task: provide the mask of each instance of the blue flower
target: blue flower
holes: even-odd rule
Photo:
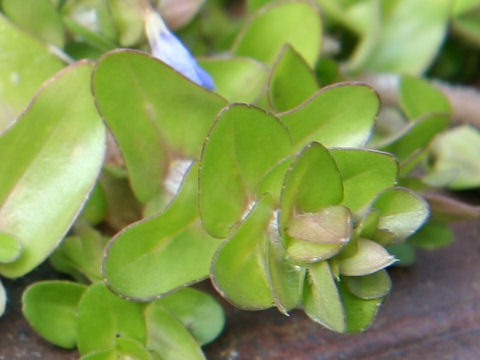
[[[214,85],[213,80],[209,74],[200,67],[192,55],[184,45],[169,29],[159,14],[152,10],[146,12],[145,22],[146,20],[146,31],[153,56],[159,59],[192,81],[210,90],[214,90]]]

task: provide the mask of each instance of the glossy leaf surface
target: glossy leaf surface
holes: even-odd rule
[[[280,120],[286,125],[290,132],[295,148],[299,150],[312,141],[317,141],[328,147],[338,146],[345,147],[359,147],[365,144],[369,137],[379,108],[379,98],[373,89],[364,85],[343,83],[321,89],[305,102],[296,108],[279,115]]]
[[[272,64],[275,60],[283,45],[289,43],[302,55],[311,66],[315,65],[320,51],[321,35],[322,31],[319,11],[312,3],[305,1],[297,1],[295,2],[284,2],[274,3],[263,8],[256,12],[250,20],[241,31],[234,45],[233,52],[237,55],[241,55],[250,56],[268,64]]]
[[[0,177],[0,231],[9,233],[17,237],[22,244],[23,250],[19,259],[13,263],[0,265],[0,273],[9,277],[17,277],[26,273],[43,261],[61,240],[77,216],[95,182],[102,164],[105,150],[105,129],[94,106],[93,100],[90,94],[90,80],[92,65],[85,60],[70,66],[49,81],[19,120],[5,133],[0,137],[0,173],[9,175]]]
[[[290,154],[291,146],[289,134],[282,124],[272,115],[256,107],[244,105],[231,105],[220,114],[205,143],[200,166],[199,179],[199,205],[203,224],[209,233],[216,237],[226,237],[234,225],[239,222],[251,202],[255,200],[257,191],[262,179],[273,166],[279,161]]]
[[[188,80],[161,61],[142,53],[125,50],[116,50],[103,56],[96,67],[93,79],[93,88],[98,107],[118,143],[128,169],[130,182],[138,199],[143,202],[150,200],[161,191],[169,159],[199,159],[202,143],[219,110],[226,105],[226,101],[217,94],[210,92]]]
[[[46,281],[35,283],[26,289],[22,297],[22,309],[24,316],[37,333],[50,342],[61,347],[70,349],[75,348],[77,341],[77,326],[78,304],[82,295],[86,291],[87,287],[77,283],[65,281]]]

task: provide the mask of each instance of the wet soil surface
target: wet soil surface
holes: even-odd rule
[[[259,312],[246,312],[238,311],[222,301],[227,313],[227,327],[219,339],[204,349],[209,360],[331,360],[344,359],[367,360],[405,359],[412,360],[480,360],[480,221],[476,220],[458,225],[454,227],[457,238],[454,244],[447,248],[433,252],[419,251],[417,264],[409,268],[394,268],[390,270],[394,286],[392,293],[383,306],[373,327],[363,334],[343,335],[332,333],[311,321],[301,312],[295,311],[288,318],[274,310]],[[59,277],[47,266],[43,266],[26,277],[15,281],[3,280],[9,295],[8,311],[0,321],[0,360],[40,359],[57,360],[69,360],[78,359],[78,353],[60,349],[49,344],[37,336],[21,316],[20,294],[28,284],[42,279]],[[208,283],[200,287],[208,290]]]

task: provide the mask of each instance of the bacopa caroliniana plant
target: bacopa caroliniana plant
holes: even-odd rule
[[[394,263],[407,264],[413,260],[413,247],[434,248],[448,244],[454,236],[444,223],[451,220],[478,216],[478,209],[430,193],[434,186],[478,186],[478,162],[474,158],[475,150],[461,151],[473,165],[458,169],[456,158],[444,149],[459,146],[458,136],[479,137],[476,130],[438,135],[448,127],[452,108],[443,94],[424,81],[411,76],[401,77],[397,105],[394,109],[382,108],[378,94],[366,84],[349,81],[320,57],[323,29],[318,5],[310,1],[249,2],[250,7],[260,9],[249,17],[224,56],[194,59],[177,37],[171,33],[156,10],[142,1],[74,2],[28,1],[30,6],[46,15],[26,23],[17,2],[4,0],[0,26],[0,50],[12,56],[0,72],[3,132],[0,138],[0,274],[14,278],[28,273],[49,256],[53,267],[77,280],[40,282],[29,287],[22,298],[26,319],[46,339],[65,348],[78,347],[83,359],[108,359],[126,356],[136,359],[203,359],[200,346],[213,340],[223,328],[224,314],[213,298],[188,286],[208,278],[223,297],[240,309],[257,310],[276,306],[283,314],[301,308],[311,319],[337,332],[359,332],[370,326],[392,285],[385,269]],[[434,22],[426,22],[413,13],[418,26],[434,25],[435,40],[414,57],[402,56],[400,65],[420,74],[431,60],[442,37],[448,18],[443,2],[435,5]],[[389,66],[387,40],[382,38],[372,47],[364,40],[350,60],[348,71],[383,70]],[[367,39],[375,29],[364,28],[353,11],[338,12],[333,2],[318,1],[325,13],[355,29]],[[431,7],[404,0],[383,16],[398,19],[413,5],[428,13]],[[54,51],[18,29],[12,21],[56,47]],[[117,47],[144,48],[146,35],[152,54]],[[76,61],[59,72],[69,57],[93,59]],[[26,108],[37,87],[48,78]],[[426,172],[419,178],[413,171],[421,168]],[[411,49],[407,42],[399,42],[399,48]],[[92,10],[99,21],[89,22]]]

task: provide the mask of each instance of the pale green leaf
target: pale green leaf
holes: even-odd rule
[[[3,12],[16,23],[31,34],[46,42],[62,48],[65,43],[65,31],[59,14],[50,0],[2,0],[2,6]]]
[[[319,56],[322,30],[320,15],[317,7],[310,2],[304,0],[292,2],[281,2],[273,3],[257,11],[244,26],[240,32],[233,47],[233,52],[237,55],[241,55],[250,56],[268,64],[272,64],[275,60],[283,45],[287,43],[291,44],[305,59],[313,68]]]
[[[267,280],[265,259],[266,259],[265,249],[267,238],[267,232],[272,216],[272,206],[270,196],[261,198],[233,235],[222,244],[213,259],[211,278],[215,287],[226,299],[237,307],[244,309],[257,310],[271,307],[274,302]]]
[[[212,77],[216,87],[215,91],[226,98],[230,102],[255,103],[265,93],[268,76],[268,69],[265,64],[248,57],[230,57],[226,58],[220,57],[199,58],[199,65],[209,73]]]
[[[380,149],[392,153],[402,162],[408,161],[412,156],[415,157],[416,152],[420,151],[426,147],[431,142],[435,136],[442,131],[448,126],[450,119],[448,116],[438,115],[428,115],[410,123],[390,141],[385,142],[388,144],[382,146],[381,144]]]
[[[345,147],[359,147],[364,145],[370,136],[376,116],[380,107],[379,97],[373,89],[364,85],[348,83],[340,83],[321,89],[300,106],[287,112],[281,113],[279,117],[289,129],[295,148],[299,150],[312,141],[317,141],[328,147],[338,146]]]
[[[0,263],[10,263],[16,261],[20,257],[22,249],[22,245],[16,237],[10,234],[0,232]]]
[[[188,159],[196,159],[200,157],[201,146],[219,110],[226,105],[226,101],[218,95],[207,90],[193,83],[162,62],[145,54],[127,50],[116,50],[103,56],[97,64],[93,78],[93,89],[98,107],[114,136],[124,157],[129,174],[129,179],[135,194],[140,201],[146,202],[163,190],[163,184],[169,159],[173,158]]]
[[[372,200],[377,193],[396,184],[398,173],[398,164],[395,158],[390,154],[382,152],[370,150],[350,149],[332,149],[330,152],[334,158],[343,179],[344,197],[342,204],[347,207],[353,212],[360,210]]]
[[[395,234],[397,240],[402,240],[411,235],[421,227],[429,216],[429,210],[428,205],[424,199],[409,189],[399,187],[386,190],[377,196],[371,207],[377,209],[380,215],[378,226],[379,229],[387,230]]]
[[[384,247],[373,241],[367,239],[359,238],[358,243],[357,252],[352,256],[338,261],[340,273],[349,276],[360,276],[372,274],[391,265],[396,261],[394,257],[390,255]]]
[[[81,357],[80,360],[153,360],[152,354],[146,349],[144,345],[136,340],[126,337],[117,337],[115,348],[107,350],[104,350],[93,352]]]
[[[313,320],[334,331],[340,332],[344,332],[346,327],[346,321],[342,301],[330,268],[327,262],[323,261],[308,267],[308,279],[306,282],[303,303],[303,307],[307,315]]]
[[[319,143],[311,143],[302,150],[293,163],[285,176],[281,197],[280,216],[280,223],[283,229],[293,216],[305,213],[314,213],[319,211],[324,207],[339,204],[343,198],[343,188],[341,175],[333,158],[325,147]]]
[[[444,39],[446,32],[451,9],[451,0],[390,0],[387,5],[382,3],[381,12],[378,16],[379,26],[370,28],[374,33],[368,35],[373,39],[362,43],[368,50],[366,56],[362,57],[361,68],[365,70],[380,72],[393,72],[402,74],[415,75],[423,73],[434,59]],[[365,51],[359,47],[358,52]]]
[[[116,346],[116,338],[122,336],[129,337],[145,344],[147,338],[146,327],[143,311],[143,305],[139,303],[130,302],[115,295],[102,283],[95,283],[88,288],[81,298],[78,306],[77,331],[77,342],[79,350],[82,355],[101,350],[110,350]]]
[[[287,254],[278,236],[278,232],[274,231],[269,233],[270,237],[267,246],[266,254],[267,278],[277,308],[284,314],[288,314],[288,311],[300,305],[303,292],[304,281],[306,272],[306,268],[290,263],[287,259]]]
[[[441,177],[442,173],[447,171],[453,173],[450,181],[448,187],[456,190],[476,188],[480,186],[480,165],[478,158],[480,151],[480,131],[472,126],[465,125],[453,129],[438,136],[432,143],[430,149],[433,162],[433,171],[428,176],[428,182],[433,182],[435,178]]]
[[[199,177],[199,200],[200,212],[203,223],[208,232],[217,237],[226,237],[234,225],[239,222],[250,205],[256,198],[256,194],[263,178],[276,163],[290,154],[291,146],[289,134],[280,121],[272,115],[252,106],[239,104],[229,106],[220,114],[205,143],[202,155]]]
[[[430,84],[425,80],[409,76],[403,76],[400,82],[399,89],[399,101],[401,106],[409,119],[414,120],[420,117],[433,113],[451,114],[452,112],[451,106],[445,95],[438,89],[434,86]]]
[[[198,168],[195,164],[188,172],[177,196],[165,211],[154,217],[134,224],[117,234],[111,242],[107,250],[103,268],[105,278],[110,288],[116,292],[128,297],[143,300],[151,299],[192,283],[202,280],[208,276],[211,259],[220,242],[218,239],[211,238],[203,229],[198,218],[197,199],[197,172]]]
[[[87,287],[77,283],[65,281],[45,281],[35,283],[27,288],[23,294],[22,299],[22,311],[24,316],[37,333],[50,342],[61,347],[71,349],[76,347],[77,341],[77,326],[78,304],[82,295],[86,291]]]
[[[2,65],[0,68],[0,133],[8,127],[17,117],[21,113],[31,100],[40,85],[64,66],[62,62],[48,50],[46,45],[22,32],[13,25],[0,13],[0,61]]]
[[[44,86],[27,110],[11,128],[0,137],[0,173],[4,174],[0,179],[0,231],[12,234],[19,240],[23,248],[20,258],[13,263],[0,265],[0,273],[9,277],[17,277],[26,273],[41,263],[58,244],[75,220],[94,185],[102,164],[105,151],[105,128],[95,108],[90,91],[90,80],[92,65],[85,60],[72,65],[59,73]]]

